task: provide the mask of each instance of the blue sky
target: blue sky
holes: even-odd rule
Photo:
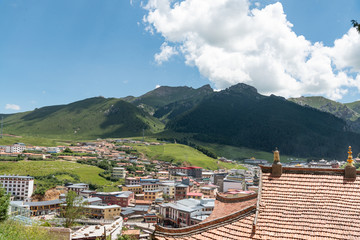
[[[153,57],[161,52],[160,48],[164,42],[179,52],[185,41],[180,41],[165,30],[158,28],[156,20],[143,23],[143,18],[162,6],[154,6],[150,9],[142,8],[148,1],[142,1],[112,0],[1,0],[0,5],[0,80],[1,87],[0,113],[11,113],[32,110],[38,107],[68,103],[86,98],[97,96],[112,97],[138,96],[154,89],[157,85],[198,87],[208,84],[217,89],[230,84],[222,82],[214,75],[204,73],[204,67],[196,61],[189,63],[189,52],[174,54],[160,64]],[[280,1],[287,20],[293,24],[292,30],[298,35],[302,35],[313,44],[320,41],[326,46],[333,47],[335,39],[339,39],[350,30],[350,19],[360,19],[360,1],[345,1],[325,0],[300,1]],[[347,93],[338,101],[347,102],[358,100],[360,97],[358,88],[354,86],[345,86]],[[257,1],[256,6],[261,9],[276,1]],[[147,30],[149,26],[153,28],[154,34]],[[303,95],[314,95],[303,91]],[[255,4],[254,0],[249,4]]]

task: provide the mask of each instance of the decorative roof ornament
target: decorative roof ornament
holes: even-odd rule
[[[347,161],[349,166],[353,166],[353,160],[351,146],[349,146],[348,154],[348,158]]]
[[[277,147],[276,146],[274,153],[273,151],[274,155],[274,164],[276,162],[280,162],[280,155]]]

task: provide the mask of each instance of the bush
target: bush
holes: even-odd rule
[[[52,239],[52,238],[49,232],[44,228],[37,226],[28,227],[14,221],[6,221],[0,224],[0,240],[14,239],[19,240],[47,240]]]

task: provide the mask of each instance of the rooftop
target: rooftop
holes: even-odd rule
[[[283,167],[280,174],[273,174],[274,167],[261,166],[259,193],[258,197],[254,194],[243,197],[228,198],[218,195],[215,209],[209,218],[199,224],[184,228],[172,229],[156,226],[155,239],[161,240],[182,239],[340,239],[357,239],[360,234],[360,217],[360,171],[356,171],[356,178],[345,177],[345,169],[324,169]]]
[[[29,176],[25,176],[11,175],[0,175],[0,178],[13,178],[26,179],[30,179],[28,180],[34,179],[33,177]]]
[[[120,208],[120,206],[116,205],[101,206],[97,205],[88,205],[83,207],[86,207],[84,208],[95,209],[109,209],[116,208]]]
[[[27,205],[31,207],[34,206],[39,206],[52,205],[61,204],[65,201],[63,200],[58,199],[54,200],[47,201],[31,202],[25,202],[22,204]]]

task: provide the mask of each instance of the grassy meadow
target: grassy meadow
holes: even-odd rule
[[[237,147],[226,145],[217,144],[203,143],[198,142],[198,144],[207,147],[217,153],[218,156],[222,156],[227,158],[230,159],[239,160],[248,159],[252,157],[256,158],[257,159],[264,159],[269,161],[270,163],[273,159],[273,154],[272,152],[268,152],[257,150],[252,149],[244,147]],[[299,158],[291,156],[285,155],[281,155],[281,149],[279,149],[281,162],[289,162],[296,159],[301,160],[307,160],[304,158]]]
[[[163,144],[165,145],[152,146],[154,145],[148,146],[141,145],[139,146],[134,146],[139,152],[143,153],[152,159],[162,160],[167,162],[173,161],[174,163],[179,162],[184,162],[184,165],[192,165],[202,167],[206,169],[210,169],[213,170],[221,168],[229,168],[227,169],[236,168],[243,168],[243,166],[234,164],[226,163],[221,162],[215,159],[209,157],[191,147],[185,145],[179,144]]]
[[[78,176],[81,182],[90,183],[99,185],[103,186],[107,185],[111,185],[113,183],[99,176],[99,173],[105,171],[97,167],[72,162],[62,161],[20,161],[18,162],[0,162],[0,174],[12,174],[36,176],[44,176],[58,172],[65,172],[70,174],[74,174]],[[67,179],[73,182],[74,178],[69,175],[64,174],[55,177],[59,180],[63,180]]]

